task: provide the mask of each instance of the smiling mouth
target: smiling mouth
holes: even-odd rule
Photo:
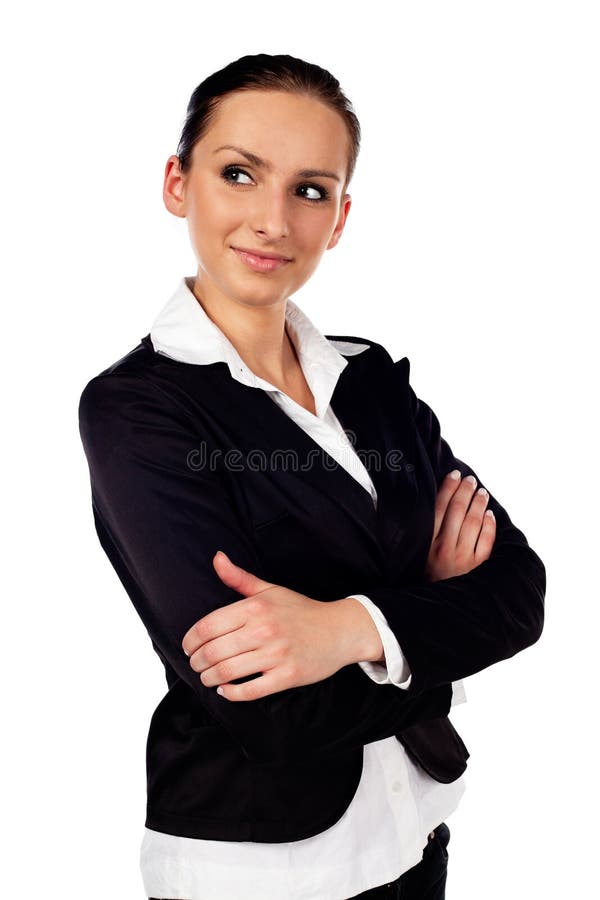
[[[270,272],[283,267],[288,264],[292,260],[282,257],[264,256],[253,252],[247,251],[232,247],[231,249],[235,252],[242,262],[255,271],[264,272]]]

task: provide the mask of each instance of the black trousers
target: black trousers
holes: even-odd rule
[[[448,859],[448,844],[450,837],[450,831],[446,823],[441,823],[430,835],[423,854],[423,859],[416,865],[404,873],[395,881],[363,892],[348,899],[355,900],[362,898],[366,900],[444,900]],[[167,898],[148,898],[148,900],[167,900]]]

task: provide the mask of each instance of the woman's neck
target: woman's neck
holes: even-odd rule
[[[292,386],[297,383],[299,364],[295,348],[287,332],[285,315],[286,309],[285,300],[267,307],[243,305],[225,297],[214,300],[200,288],[196,279],[193,288],[193,293],[207,315],[229,340],[250,370],[260,377],[279,387]]]

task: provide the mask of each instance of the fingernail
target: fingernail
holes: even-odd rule
[[[476,478],[472,475],[471,474],[467,476],[466,477],[464,480],[467,481],[472,484],[476,484],[477,483]]]
[[[477,492],[477,494],[484,496],[487,496],[487,492],[488,493],[486,489],[482,487],[480,487]]]
[[[224,695],[224,691],[222,687],[223,686],[218,686],[216,690],[218,694],[222,696]]]
[[[457,469],[453,470],[449,473],[449,477],[453,479],[454,480],[458,480],[462,477],[461,476],[460,470]]]
[[[490,516],[490,517],[495,519],[495,517],[493,512],[491,509],[487,509],[485,515]]]

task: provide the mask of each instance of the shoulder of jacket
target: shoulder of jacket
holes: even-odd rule
[[[78,409],[80,421],[85,415],[99,411],[106,413],[111,409],[125,408],[125,403],[148,400],[152,403],[172,405],[174,399],[164,389],[165,385],[160,373],[163,361],[148,344],[146,338],[142,338],[139,344],[117,360],[90,378],[85,385],[80,395]]]

